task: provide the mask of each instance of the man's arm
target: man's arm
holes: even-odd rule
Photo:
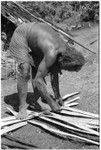
[[[53,53],[54,54],[50,53],[52,54],[47,54],[41,62],[38,68],[38,69],[35,79],[35,85],[39,91],[41,95],[45,100],[46,98],[46,100],[50,106],[53,111],[58,111],[60,108],[58,104],[51,98],[48,92],[45,84],[43,78],[47,75],[49,67],[51,67],[55,61],[57,56]]]
[[[50,73],[51,84],[54,94],[56,101],[59,102],[60,105],[63,105],[63,103],[60,92],[59,87],[59,79],[58,70],[57,69],[59,68],[55,67],[51,70],[53,71]]]
[[[51,72],[50,75],[51,84],[54,94],[55,98],[58,99],[62,96],[60,96],[59,83],[59,77],[58,72],[56,67],[54,67]]]

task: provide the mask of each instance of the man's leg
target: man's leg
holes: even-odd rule
[[[34,93],[34,96],[35,102],[39,99],[40,95],[40,94],[37,88],[35,87],[34,80],[35,77],[37,72],[33,66],[31,69],[31,74],[32,78],[31,76],[32,80],[32,85]]]
[[[26,102],[27,95],[28,85],[28,81],[30,78],[30,64],[26,63],[22,63],[24,64],[20,64],[18,70],[19,71],[17,79],[17,87],[19,99],[19,112],[17,118],[21,119],[25,119],[27,116],[27,111],[26,111],[28,104]]]
[[[40,93],[37,88],[36,86],[35,88],[34,80],[37,72],[33,66],[31,69],[32,80],[32,84],[34,93],[34,100],[35,98],[34,104],[32,103],[33,104],[29,107],[34,108],[34,106],[35,104],[37,107],[38,103],[37,105],[37,100],[38,100],[40,96],[42,100],[42,101],[46,102],[46,100],[45,100],[41,97]],[[44,110],[43,113],[48,114],[50,114],[50,111],[48,110]],[[45,84],[46,84],[45,78],[44,80]],[[39,107],[39,106],[38,105],[38,107]],[[40,108],[41,108],[41,107],[40,106]]]

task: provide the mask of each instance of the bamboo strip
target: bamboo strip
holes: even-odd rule
[[[66,136],[75,138],[91,143],[97,145],[99,145],[99,143],[97,142],[83,137],[72,134],[66,133],[57,129],[53,129],[52,127],[48,126],[44,123],[40,123],[39,121],[31,120],[33,121],[28,121],[28,123],[29,123],[40,126],[46,130],[47,130],[58,135],[61,135],[66,137],[68,137]]]
[[[94,125],[98,125],[99,127],[100,122],[99,121],[101,120],[95,119],[91,119],[91,121],[89,121],[89,124]]]
[[[1,127],[3,128],[5,126],[11,125],[16,123],[20,123],[21,122],[26,121],[33,118],[33,114],[32,114],[28,116],[28,118],[22,120],[18,119],[12,120],[1,122]]]
[[[62,109],[61,112],[61,114],[70,115],[71,116],[80,117],[91,118],[95,118],[84,114],[79,113],[66,110]]]
[[[18,113],[10,108],[9,107],[5,107],[16,117]]]
[[[1,122],[6,122],[16,120],[16,117],[14,116],[9,116],[7,117],[3,118],[2,117]],[[27,111],[28,115],[30,115],[37,116],[41,114],[42,113],[35,112],[28,110]],[[8,110],[13,114],[18,114],[18,113],[10,108],[7,107]]]
[[[87,125],[88,127],[89,128],[98,130],[99,128],[99,126],[95,125],[88,125],[90,124]]]
[[[66,105],[69,107],[71,107],[76,106],[80,103],[71,103]]]
[[[64,105],[66,105],[79,99],[81,98],[79,97],[77,97],[71,100],[67,101],[64,102]]]
[[[15,116],[19,115],[17,114],[19,113],[15,111],[8,107],[5,107]],[[29,114],[33,113],[33,111],[27,110],[27,114],[29,115]]]
[[[27,124],[27,121],[23,122],[21,122],[17,124],[12,125],[8,127],[5,127],[5,128],[1,130],[1,135],[5,134],[6,133],[14,130],[24,126]]]
[[[67,129],[73,130],[78,132],[92,134],[93,136],[93,133],[85,131],[86,130],[82,130],[75,127],[73,127],[69,125],[64,124],[58,121],[48,118],[47,118],[43,116],[39,116],[39,118],[44,119],[42,120],[48,121],[52,123],[56,124]]]
[[[75,118],[80,117],[78,119],[82,119],[82,121],[86,123],[87,125],[88,123],[89,128],[91,126],[92,127],[99,126],[99,120],[94,118],[94,119],[91,118],[87,116],[82,114],[78,114],[77,112],[77,114],[73,112],[71,112],[65,111],[67,112],[63,111],[61,112],[66,115],[67,113],[68,116],[77,117]],[[83,118],[81,118],[81,117],[82,117]]]
[[[76,93],[67,94],[64,96],[62,98],[63,101],[66,100],[66,99],[78,94],[80,93],[78,92],[74,92]]]
[[[7,116],[9,117],[5,117],[1,119],[1,122],[7,122],[5,121],[15,120],[17,118],[14,116]]]
[[[83,111],[78,109],[67,107],[62,106],[61,108],[67,110],[79,113],[87,115],[95,118],[99,118],[98,114],[94,114],[89,112]]]
[[[53,116],[47,116],[47,117],[55,119],[69,123],[76,126],[77,127],[84,130],[94,134],[95,135],[99,136],[99,133],[98,132],[87,127],[87,125],[84,121],[83,123],[82,117],[81,119],[77,118],[73,118],[69,117],[65,116],[67,117],[64,116],[64,117],[54,113],[53,114],[52,112]]]

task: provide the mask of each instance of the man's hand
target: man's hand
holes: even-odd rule
[[[63,101],[61,97],[57,99],[56,98],[56,102],[61,106],[63,106]]]

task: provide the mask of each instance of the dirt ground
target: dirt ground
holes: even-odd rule
[[[77,41],[84,45],[96,53],[96,55],[92,53],[87,51],[79,46],[75,46],[83,53],[86,58],[87,61],[84,67],[78,72],[63,72],[63,73],[60,77],[60,88],[61,94],[62,96],[68,93],[70,93],[78,91],[80,92],[80,97],[79,104],[76,108],[90,112],[94,113],[99,114],[99,78],[99,74],[98,47],[99,49],[98,40],[98,36],[99,30],[97,25],[93,27],[77,31],[73,31],[74,37]],[[63,139],[55,136],[47,132],[39,127],[28,124],[28,125],[25,126],[17,130],[10,133],[13,136],[25,142],[32,144],[38,149],[98,149],[100,148],[94,145],[90,145],[69,139]],[[12,106],[16,111],[16,107],[18,104],[17,93],[16,84],[16,80],[14,79],[9,79],[7,80],[2,80],[1,83],[1,112],[1,116],[4,117],[8,115],[7,113],[6,106]],[[33,93],[31,83],[29,82],[27,103],[28,102],[29,104],[32,99],[33,101]],[[12,149],[17,147],[16,143],[11,141],[4,138],[2,138],[2,143],[12,145]],[[46,78],[47,84],[47,88],[52,95],[52,91],[49,80],[50,80],[48,75]],[[97,41],[90,45],[90,43],[96,40],[97,38]],[[47,105],[42,106],[47,108]],[[39,107],[38,105],[37,108]]]

